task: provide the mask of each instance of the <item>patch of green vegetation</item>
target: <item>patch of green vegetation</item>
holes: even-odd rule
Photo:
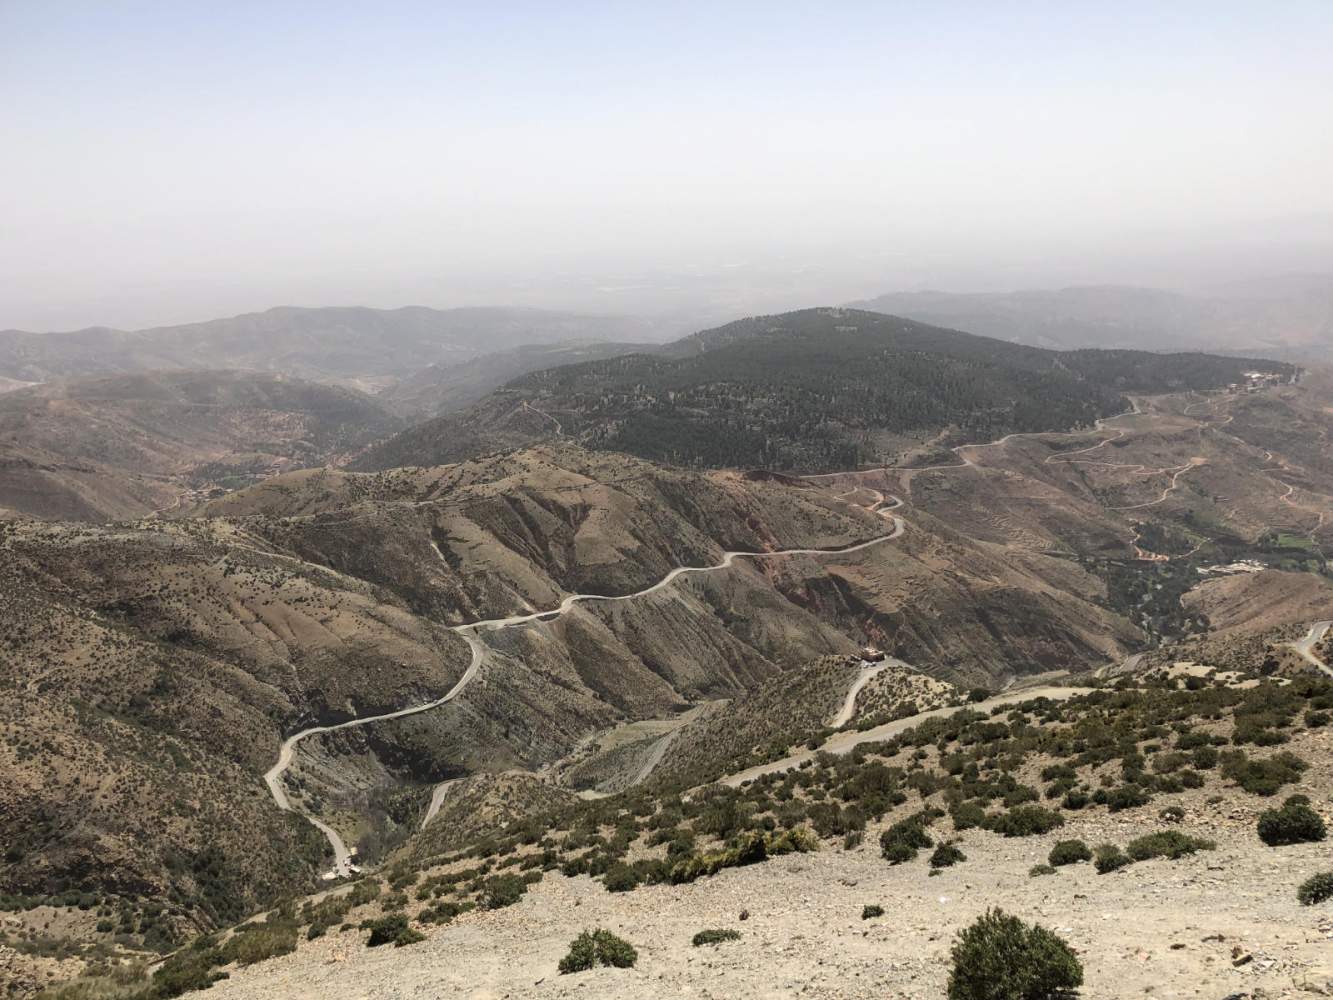
[[[1314,905],[1333,898],[1333,871],[1316,874],[1305,880],[1299,887],[1297,891],[1298,901],[1303,905]]]
[[[763,862],[767,857],[785,853],[814,851],[818,849],[818,840],[801,827],[774,835],[751,832],[740,835],[731,846],[722,851],[687,857],[670,868],[669,879],[674,884],[690,883],[701,877],[713,875],[726,868],[743,866]]]
[[[1020,837],[1044,834],[1065,824],[1064,818],[1057,812],[1035,805],[1021,805],[991,819],[987,824],[987,828],[1006,837]]]
[[[502,408],[507,414],[519,397],[560,412],[565,436],[591,446],[683,466],[843,469],[888,457],[867,447],[878,429],[900,434],[951,428],[955,441],[991,441],[1011,431],[1064,430],[1127,409],[1122,393],[1211,387],[1239,379],[1238,361],[1197,354],[1166,355],[1123,351],[1045,351],[859,310],[810,309],[778,315],[748,318],[680,342],[675,353],[639,354],[558,367],[524,376],[505,386]],[[359,469],[449,463],[485,447],[476,439],[482,419],[470,414],[465,432],[454,418],[440,418],[397,437],[359,462]],[[483,413],[502,402],[495,397],[478,408]]]
[[[897,822],[882,832],[880,840],[882,857],[894,864],[902,863],[914,859],[919,849],[934,847],[934,840],[926,831],[926,826],[934,820],[936,814],[931,811],[923,811]]]
[[[1164,857],[1170,859],[1176,859],[1201,850],[1213,850],[1217,846],[1213,841],[1184,834],[1174,830],[1167,830],[1145,835],[1130,841],[1127,847],[1127,853],[1135,861],[1142,861],[1153,858]]]
[[[1052,848],[1048,856],[1048,861],[1051,866],[1056,867],[1092,860],[1092,852],[1081,839],[1059,840]]]
[[[952,948],[952,964],[947,993],[949,1000],[1044,1000],[1066,994],[1082,985],[1084,971],[1074,952],[1062,938],[1040,925],[1031,925],[996,908],[988,911],[960,933]]]
[[[717,944],[728,941],[740,940],[741,935],[739,931],[732,929],[707,929],[697,932],[692,939],[692,945],[696,947]]]
[[[933,869],[939,869],[952,866],[966,860],[966,856],[961,850],[951,843],[942,843],[936,847],[929,860],[929,866]]]
[[[1093,863],[1096,870],[1099,874],[1106,874],[1123,868],[1133,863],[1133,859],[1116,845],[1110,844],[1103,844],[1094,849]]]
[[[366,943],[368,947],[377,947],[391,943],[396,943],[401,936],[405,935],[410,931],[410,927],[407,916],[401,913],[392,913],[373,920],[364,921],[363,928],[370,930],[370,935]]]
[[[1325,822],[1310,806],[1304,796],[1293,796],[1288,798],[1280,808],[1266,810],[1260,815],[1257,825],[1257,831],[1261,841],[1270,846],[1280,846],[1301,843],[1323,841],[1327,835]]]
[[[513,874],[490,876],[482,887],[481,904],[483,908],[490,910],[506,907],[517,903],[527,891],[528,883],[523,877]]]
[[[1308,763],[1293,754],[1285,751],[1269,758],[1261,759],[1249,758],[1244,751],[1225,751],[1219,758],[1223,776],[1235,782],[1246,791],[1261,796],[1275,795],[1283,786],[1296,782],[1308,767]]]
[[[629,943],[604,929],[583,932],[571,942],[569,952],[558,964],[559,974],[568,974],[588,970],[598,965],[620,968],[632,967],[637,960],[637,951]]]

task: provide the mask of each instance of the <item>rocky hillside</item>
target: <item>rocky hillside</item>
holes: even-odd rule
[[[169,959],[155,975],[89,976],[63,997],[112,997],[115,989],[202,988],[242,1000],[353,994],[384,998],[426,990],[560,997],[671,997],[707,990],[755,1000],[782,992],[820,997],[938,997],[966,974],[983,982],[1036,975],[1083,987],[1077,995],[1104,1000],[1160,991],[1295,999],[1333,990],[1329,951],[1333,874],[1328,867],[1330,682],[1308,673],[1275,684],[1254,659],[1227,670],[1182,662],[1087,688],[1044,688],[926,713],[862,731],[847,729],[745,781],[677,789],[652,783],[590,802],[559,795],[532,776],[506,775],[458,783],[416,842],[379,872],[336,894],[297,901],[227,935],[207,937]],[[1045,929],[1036,942],[957,947],[982,916],[993,907]],[[580,963],[575,937],[596,927],[612,961]]]
[[[416,935],[455,918],[462,937],[501,918],[462,913],[480,900],[518,898],[543,869],[613,882],[659,882],[679,861],[702,873],[751,855],[735,839],[758,823],[765,851],[797,850],[787,822],[810,825],[825,847],[802,866],[857,853],[861,827],[882,835],[935,801],[959,815],[958,850],[983,862],[994,893],[1011,892],[1041,858],[1001,848],[1009,814],[1040,803],[1072,828],[1126,843],[1120,813],[1140,827],[1168,803],[1209,810],[1194,834],[1243,847],[1231,813],[1254,819],[1250,786],[1320,793],[1321,773],[1281,758],[1322,759],[1323,668],[1295,650],[1325,584],[1329,475],[1318,459],[1333,383],[1316,371],[1294,386],[1133,398],[1133,411],[1080,432],[1021,435],[955,449],[933,468],[881,468],[802,480],[770,472],[695,472],[563,442],[441,466],[358,473],[329,468],[288,473],[215,499],[189,517],[104,526],[14,521],[4,532],[5,618],[2,768],[17,776],[0,801],[1,835],[15,845],[0,867],[0,902],[23,929],[0,940],[69,977],[106,956],[133,957],[310,887],[331,856],[313,826],[277,808],[261,781],[284,735],[453,697],[427,711],[303,737],[279,780],[291,802],[382,871],[344,905],[279,908],[256,929],[202,941],[198,967],[166,966],[184,982],[253,961],[305,934],[349,954],[358,920],[399,921]],[[1071,680],[1105,687],[1066,712],[1026,698],[1077,699]],[[978,705],[956,734],[940,721],[959,704]],[[833,878],[868,880],[874,851]],[[860,658],[869,644],[894,657],[873,674]],[[876,819],[862,804],[876,788],[895,801]],[[690,881],[639,890],[694,899]],[[898,899],[920,891],[898,874],[884,885]],[[562,912],[542,944],[544,963],[569,917]],[[1263,918],[1293,928],[1299,911],[1285,906]],[[1244,939],[1265,962],[1279,939]],[[581,912],[619,913],[578,894]],[[928,722],[924,742],[893,742]]]
[[[291,474],[216,501],[207,516],[105,527],[18,521],[4,529],[3,770],[9,776],[0,813],[7,852],[0,890],[46,900],[74,886],[108,901],[134,939],[151,947],[307,884],[320,860],[321,844],[303,821],[275,809],[258,777],[274,762],[280,737],[314,721],[330,722],[436,699],[460,679],[470,654],[454,623],[555,607],[569,593],[624,594],[648,587],[679,565],[716,565],[726,549],[836,548],[886,535],[887,520],[813,485],[733,473],[695,474],[565,446],[445,468],[362,475],[331,471]],[[937,669],[1001,678],[1070,661],[1119,657],[1136,636],[1098,606],[1096,580],[1075,581],[1060,563],[1035,557],[1019,565],[970,544],[920,514],[902,538],[853,553],[739,561],[725,572],[694,575],[632,601],[582,603],[558,619],[485,635],[487,657],[477,680],[439,711],[309,740],[293,776],[293,798],[370,848],[402,836],[424,809],[424,785],[453,775],[512,767],[535,769],[570,752],[581,739],[609,727],[759,690],[787,670],[875,639]]]
[[[353,390],[321,385],[278,375],[231,371],[149,373],[53,382],[0,395],[0,510],[53,519],[99,520],[142,516],[156,509],[178,509],[185,494],[233,488],[279,471],[324,463],[346,455],[398,428],[399,422],[369,397]]]

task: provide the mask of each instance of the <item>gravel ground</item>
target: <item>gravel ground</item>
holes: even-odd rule
[[[330,997],[351,998],[646,998],[940,998],[945,992],[950,942],[957,931],[993,904],[1058,930],[1079,952],[1085,967],[1084,998],[1166,997],[1253,998],[1333,996],[1333,904],[1304,908],[1295,901],[1295,887],[1313,871],[1333,869],[1333,852],[1327,843],[1269,849],[1254,836],[1252,816],[1269,803],[1247,797],[1241,805],[1189,804],[1192,819],[1178,828],[1217,839],[1219,849],[1177,861],[1151,860],[1102,877],[1086,864],[1063,868],[1054,876],[1030,878],[1026,872],[1063,836],[1121,843],[1157,826],[1154,808],[1126,817],[1088,816],[1049,836],[1009,840],[971,830],[959,840],[969,860],[932,878],[924,860],[892,868],[880,858],[873,836],[860,849],[781,858],[685,886],[658,886],[612,895],[586,877],[550,875],[518,904],[502,911],[468,914],[409,948],[364,948],[364,932],[332,933],[289,956],[234,973],[209,994],[217,1000]],[[557,976],[556,964],[579,929],[609,927],[639,948],[637,968]],[[715,947],[691,948],[692,934],[708,926],[740,929],[743,939]],[[862,922],[859,912],[866,903],[882,904],[886,916]]]

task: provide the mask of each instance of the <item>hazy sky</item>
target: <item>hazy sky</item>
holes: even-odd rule
[[[837,301],[907,287],[988,288],[1110,280],[1170,283],[1220,267],[1258,272],[1333,266],[1333,1],[1281,2],[927,3],[449,2],[0,0],[0,329],[172,323],[282,304],[548,304],[598,310],[737,310]]]

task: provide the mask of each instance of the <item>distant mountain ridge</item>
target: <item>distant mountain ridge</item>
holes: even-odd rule
[[[582,445],[690,467],[756,466],[817,471],[902,459],[904,455],[1003,435],[1084,426],[1127,407],[1123,392],[1163,392],[1223,386],[1260,361],[1199,354],[1085,351],[1055,352],[862,310],[822,308],[742,320],[678,340],[657,350],[535,372],[510,382],[465,411],[416,426],[367,451],[353,466],[364,470],[452,462],[484,452],[514,448],[557,435]]]
[[[274,472],[328,462],[344,456],[403,426],[371,397],[347,388],[319,384],[279,374],[225,371],[140,373],[58,381],[0,394],[0,509],[37,517],[97,520],[140,517],[155,509],[174,509],[183,492],[209,484],[242,485]]]
[[[1276,350],[1284,355],[1328,348],[1333,344],[1333,275],[1291,275],[1278,278],[1228,285],[1196,295],[1158,289],[1127,286],[1086,286],[993,293],[957,293],[934,290],[890,293],[850,304],[854,307],[899,315],[925,322],[1036,346],[1056,348],[1100,347],[1157,350]]]
[[[525,345],[574,340],[647,341],[655,335],[653,324],[643,319],[518,308],[482,307],[439,310],[419,306],[387,310],[360,307],[281,308],[191,324],[132,331],[96,327],[72,332],[39,334],[13,330],[0,331],[0,377],[26,381],[46,381],[54,378],[171,369],[246,369],[281,372],[315,380],[352,379],[374,375],[404,375],[436,362],[460,363],[487,353]]]

